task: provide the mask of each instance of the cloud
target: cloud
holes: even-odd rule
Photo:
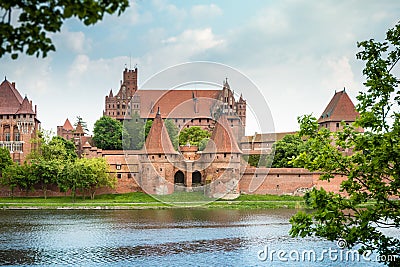
[[[219,16],[223,14],[222,10],[217,5],[213,4],[208,4],[210,5],[196,5],[191,7],[190,14],[192,18],[199,20],[199,19],[203,20],[213,18]]]
[[[54,35],[54,40],[57,50],[66,49],[74,53],[79,54],[90,52],[92,44],[92,40],[87,38],[86,38],[85,34],[81,31],[69,31],[68,27],[65,26],[60,33]]]

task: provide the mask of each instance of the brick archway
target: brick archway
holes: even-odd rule
[[[184,184],[184,173],[181,171],[179,170],[175,173],[174,178],[174,184]]]
[[[200,172],[198,171],[194,171],[192,174],[192,185],[201,185],[201,183],[202,177]]]

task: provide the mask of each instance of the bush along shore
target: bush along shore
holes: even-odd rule
[[[181,192],[163,196],[154,196],[139,192],[134,193],[98,195],[95,199],[87,199],[79,198],[71,199],[71,197],[49,197],[45,199],[36,197],[6,197],[0,198],[0,209],[155,209],[178,208],[207,208],[211,209],[215,208],[238,209],[262,209],[285,208],[297,209],[306,208],[305,202],[303,197],[282,195],[283,196],[269,195],[242,195],[233,200],[229,200],[213,199],[206,197],[202,194]]]

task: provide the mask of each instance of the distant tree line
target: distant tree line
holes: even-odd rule
[[[78,158],[75,150],[75,146],[72,142],[57,136],[50,138],[42,134],[36,141],[38,144],[38,149],[33,151],[28,157],[27,161],[22,164],[15,163],[11,159],[9,151],[5,148],[0,148],[0,184],[7,187],[11,190],[11,196],[14,196],[14,192],[16,188],[24,190],[28,193],[36,188],[41,188],[46,199],[48,189],[57,186],[61,192],[66,192],[70,191],[74,200],[75,200],[78,191],[82,194],[84,199],[87,194],[94,200],[96,190],[100,187],[114,187],[116,183],[115,175],[110,172],[109,166],[104,158]]]

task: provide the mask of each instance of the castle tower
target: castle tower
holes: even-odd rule
[[[341,130],[343,128],[340,124],[343,120],[347,124],[353,123],[360,114],[357,112],[353,103],[344,89],[343,91],[336,92],[331,100],[318,120],[319,127],[324,127],[328,129],[333,132]],[[363,128],[359,128],[358,131],[363,132]]]
[[[105,99],[105,110],[103,113],[103,115],[111,117],[117,119],[121,121],[125,119],[130,119],[131,113],[131,105],[130,103],[132,98],[135,94],[137,90],[138,72],[137,68],[132,70],[125,68],[123,72],[123,80],[121,81],[120,88],[118,92],[115,97],[111,89],[109,95]]]
[[[246,108],[247,104],[245,99],[244,101],[242,94],[241,93],[239,100],[236,104],[236,106],[237,114],[240,119],[242,126],[242,127],[240,130],[238,140],[239,140],[245,135],[246,117]]]
[[[10,152],[11,158],[16,162],[23,162],[28,154],[35,148],[35,144],[31,144],[31,139],[36,138],[40,127],[40,122],[37,118],[37,108],[32,106],[32,101],[29,101],[27,97],[22,98],[20,94],[16,88],[15,83],[11,83],[5,79],[0,85],[0,147],[6,147]]]
[[[206,184],[209,184],[208,192],[210,197],[214,197],[218,198],[222,197],[227,198],[233,198],[238,196],[239,192],[238,185],[240,177],[240,164],[242,151],[240,150],[236,139],[231,129],[231,126],[228,122],[226,115],[222,115],[217,121],[211,137],[206,147],[202,153],[202,161],[209,165],[206,169]]]
[[[138,183],[145,192],[151,194],[163,195],[172,193],[174,189],[174,165],[170,162],[178,159],[178,154],[173,147],[166,128],[160,114],[159,108],[148,135],[142,152],[140,156],[140,159],[142,163],[141,170],[142,175]]]

